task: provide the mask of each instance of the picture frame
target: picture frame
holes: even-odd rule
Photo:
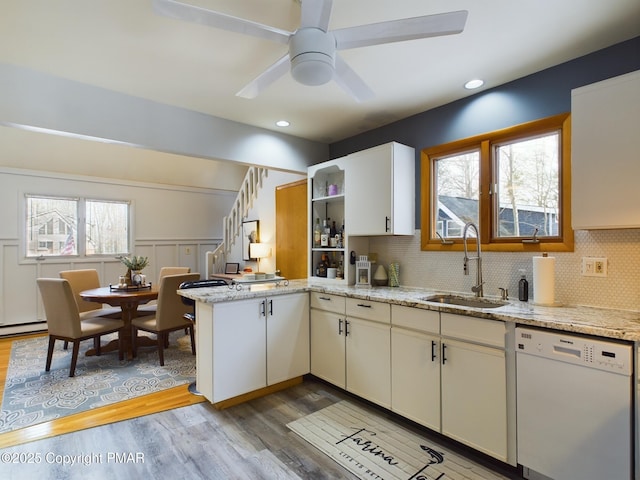
[[[225,274],[238,274],[240,270],[239,268],[240,264],[238,263],[226,263],[225,266]]]
[[[259,242],[259,220],[253,220],[251,221],[242,221],[242,242],[243,260],[248,261],[253,261],[258,260],[250,257],[249,244]]]

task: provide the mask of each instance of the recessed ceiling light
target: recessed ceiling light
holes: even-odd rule
[[[288,127],[290,124],[291,123],[285,120],[280,120],[276,122],[276,125],[279,127]]]
[[[469,81],[463,86],[467,89],[475,89],[481,87],[484,83],[484,81],[480,79],[474,79]]]

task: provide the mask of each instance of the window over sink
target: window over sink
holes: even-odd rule
[[[422,208],[421,229],[422,235],[421,244],[422,250],[457,250],[462,248],[462,233],[465,223],[472,222],[478,226],[483,249],[498,251],[573,251],[573,237],[570,218],[570,114],[563,114],[422,150],[421,181]]]

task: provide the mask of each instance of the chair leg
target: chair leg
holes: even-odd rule
[[[64,347],[63,345],[64,350],[67,350],[68,348],[68,341],[65,340],[64,343]]]
[[[131,339],[132,351],[132,357],[135,358],[137,357],[137,337],[138,331],[136,327],[132,325],[132,335]]]
[[[164,353],[165,337],[166,333],[158,333],[157,336],[158,352],[160,365],[164,367]]]
[[[190,336],[192,353],[194,355],[196,355],[195,334],[194,336],[194,327],[193,325],[188,328]]]
[[[101,337],[99,336],[94,338],[94,347],[96,352],[96,356],[101,356]]]
[[[48,350],[47,352],[46,367],[45,369],[48,373],[50,370],[52,359],[53,349],[54,351],[55,340],[56,339],[51,336],[49,336]]]
[[[79,351],[80,341],[81,340],[74,340],[73,343],[72,357],[71,361],[70,372],[69,377],[73,377],[75,376],[75,372],[77,361]]]
[[[124,344],[122,338],[122,332],[120,331],[118,331],[118,343],[119,355],[119,359],[120,361],[124,360]]]

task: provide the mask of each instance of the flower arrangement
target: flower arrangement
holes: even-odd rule
[[[129,270],[134,271],[139,271],[145,268],[148,264],[148,257],[138,256],[134,256],[128,257],[121,257],[121,261]]]

